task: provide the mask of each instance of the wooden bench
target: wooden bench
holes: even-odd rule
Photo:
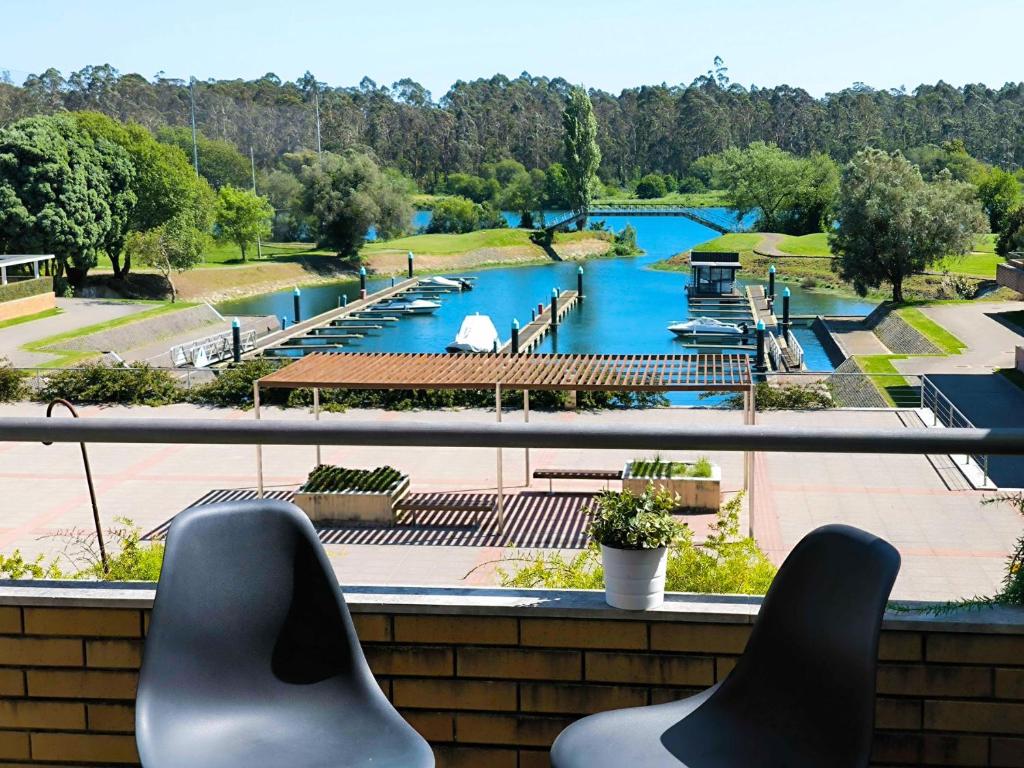
[[[478,526],[480,513],[493,513],[496,507],[495,502],[461,502],[455,501],[447,502],[411,501],[407,498],[393,504],[396,514],[406,512],[410,514],[412,524],[416,525],[416,512],[474,512],[474,524]]]
[[[537,470],[533,472],[533,479],[549,479],[549,493],[553,493],[553,479],[586,480],[604,480],[607,488],[608,483],[613,480],[622,480],[623,470],[598,470],[576,469],[555,469],[553,470]]]

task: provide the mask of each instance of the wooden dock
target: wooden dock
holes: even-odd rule
[[[543,310],[540,315],[520,329],[519,336],[519,353],[531,353],[536,348],[552,329],[552,319],[551,304],[549,303]],[[560,323],[569,312],[576,307],[579,297],[575,290],[568,290],[561,293],[558,299],[557,323]],[[500,354],[511,354],[511,340],[499,349]]]
[[[778,321],[771,308],[764,287],[760,285],[748,285],[745,290],[751,316],[755,324],[759,321],[763,322],[767,331],[775,332],[778,328]]]
[[[341,321],[342,326],[347,321],[360,320],[367,324],[379,324],[383,321],[397,321],[398,317],[381,317],[372,311],[373,305],[408,291],[417,285],[421,278],[411,278],[370,294],[364,299],[357,299],[344,306],[332,309],[260,339],[256,347],[244,354],[245,359],[261,356],[268,350],[283,346],[294,346],[294,340],[304,336],[314,334],[319,329]],[[325,348],[330,349],[331,345],[318,345],[318,351]],[[392,310],[391,315],[397,314]]]

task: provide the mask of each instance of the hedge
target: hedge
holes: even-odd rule
[[[6,285],[0,285],[0,303],[37,295],[53,291],[53,278],[48,276],[23,280],[17,280],[10,282]]]

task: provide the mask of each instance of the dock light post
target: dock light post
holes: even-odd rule
[[[767,371],[765,352],[765,325],[763,321],[759,320],[756,326],[756,350],[755,371],[759,373],[763,373]]]
[[[551,328],[557,328],[558,322],[558,288],[552,289],[551,312]]]
[[[770,302],[774,302],[775,296],[775,290],[776,268],[773,263],[769,268],[769,284],[768,293]]]
[[[511,329],[511,354],[519,354],[519,337],[520,327],[518,319],[513,319]]]
[[[239,320],[237,317],[232,320],[232,352],[233,362],[237,363],[241,363],[241,329]]]
[[[577,298],[581,301],[584,297],[584,270],[582,266],[579,266],[577,272]]]
[[[338,307],[341,308],[347,306],[348,300],[347,294],[341,294],[338,298]]]
[[[360,285],[360,298],[365,299],[367,295],[366,282],[366,277],[367,275],[365,266],[361,266],[359,271]]]
[[[293,309],[294,321],[296,325],[301,322],[301,292],[299,288],[295,286],[293,293]]]
[[[783,289],[783,312],[782,329],[784,337],[790,329],[790,289],[787,287]]]
[[[409,251],[407,255],[408,274],[408,278],[412,279],[414,272],[414,255],[412,251]]]

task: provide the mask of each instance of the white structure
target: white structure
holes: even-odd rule
[[[40,264],[52,261],[55,257],[52,255],[0,255],[0,285],[7,285],[9,281],[8,276],[8,268],[19,265],[32,263],[33,267],[33,274],[34,278],[40,278]]]

